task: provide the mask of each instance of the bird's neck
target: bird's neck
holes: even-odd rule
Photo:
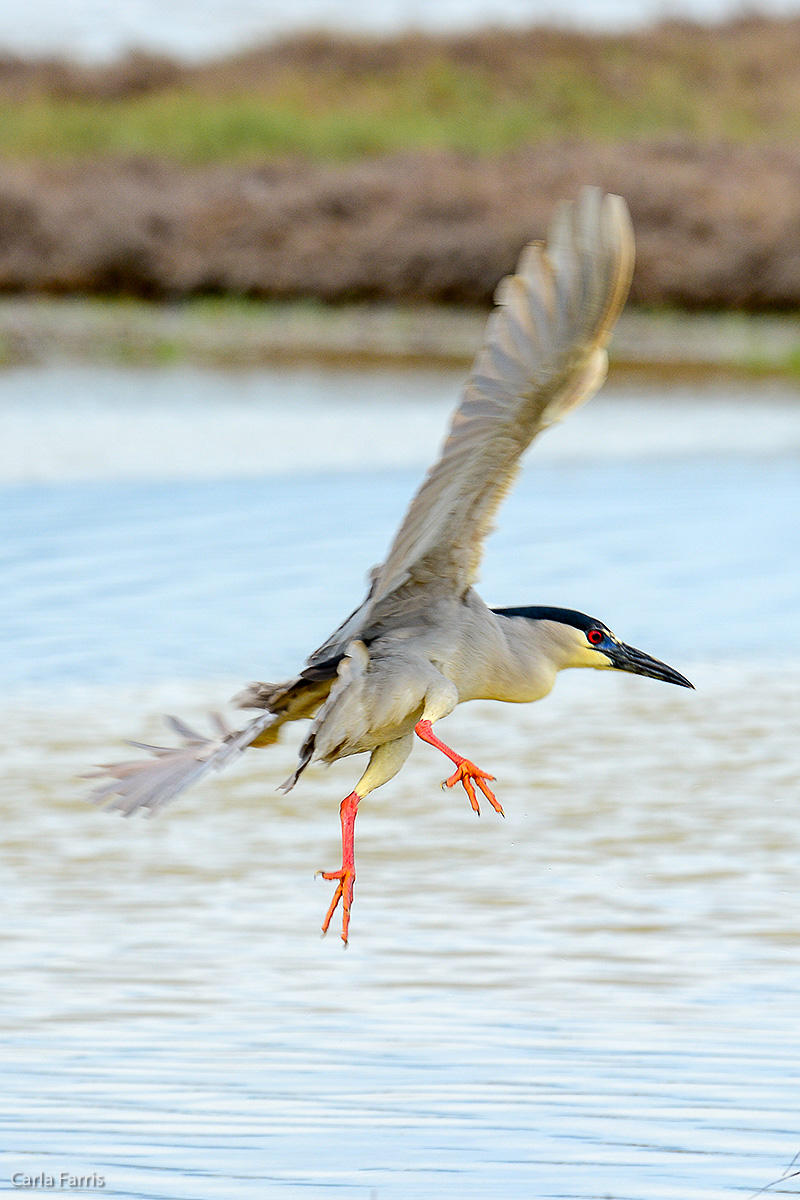
[[[475,636],[469,639],[469,665],[458,685],[461,699],[487,699],[523,703],[540,699],[552,690],[558,670],[570,665],[568,648],[560,644],[559,636],[552,637],[542,627],[543,623],[520,618],[508,618],[486,609]]]

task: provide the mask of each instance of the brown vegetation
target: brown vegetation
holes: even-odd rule
[[[34,97],[77,100],[123,100],[182,87],[215,96],[268,91],[280,77],[313,78],[324,89],[343,85],[356,89],[377,80],[411,78],[422,81],[448,67],[485,83],[495,98],[517,93],[527,97],[543,73],[595,85],[609,96],[631,101],[655,72],[667,87],[690,86],[716,106],[749,104],[753,118],[774,122],[784,111],[795,121],[800,103],[800,16],[772,17],[749,14],[713,27],[685,20],[667,20],[655,26],[626,33],[588,33],[537,26],[527,29],[489,28],[451,35],[415,32],[384,37],[321,32],[295,35],[214,61],[192,66],[153,52],[135,52],[110,65],[77,63],[57,58],[26,60],[11,54],[0,55],[0,94],[19,99]],[[439,80],[444,86],[450,77],[445,73]]]
[[[0,58],[0,292],[113,293],[166,297],[227,293],[270,298],[372,299],[485,304],[529,237],[542,235],[554,203],[590,182],[626,196],[636,225],[638,260],[632,295],[639,303],[758,309],[795,308],[800,299],[800,19],[747,17],[713,28],[675,21],[633,33],[600,35],[547,29],[482,31],[456,35],[411,34],[382,38],[321,34],[297,36],[211,63],[189,65],[144,52],[105,66]]]
[[[543,234],[554,203],[588,183],[619,192],[629,200],[636,229],[638,257],[633,296],[639,303],[764,309],[800,305],[800,150],[735,147],[704,148],[678,143],[598,146],[576,142],[547,145],[490,160],[440,153],[401,155],[339,166],[284,160],[257,167],[226,165],[191,167],[156,161],[101,161],[0,166],[0,291],[120,293],[172,297],[225,292],[276,298],[311,296],[330,301],[370,299],[488,303],[499,277],[510,270],[524,241]]]
[[[12,54],[0,54],[0,94],[15,100],[42,98],[58,100],[123,100],[160,91],[180,83],[184,75],[184,69],[175,59],[147,52],[132,52],[119,61],[106,64],[79,63],[59,58],[26,59]]]
[[[408,34],[385,38],[326,34],[300,35],[201,65],[185,65],[161,55],[138,53],[112,64],[86,65],[53,59],[32,61],[0,55],[0,156],[19,158],[147,155],[185,162],[251,161],[290,153],[326,162],[433,148],[488,156],[566,137],[610,141],[681,136],[706,144],[717,141],[794,143],[800,126],[800,18],[748,17],[713,26],[674,21],[631,33],[586,34],[540,27],[523,30],[488,29],[459,35]]]

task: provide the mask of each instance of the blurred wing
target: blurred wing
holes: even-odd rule
[[[460,593],[475,580],[485,538],[490,531],[493,516],[515,477],[522,454],[539,432],[591,397],[603,382],[607,366],[606,345],[627,296],[634,262],[633,234],[627,208],[622,198],[586,188],[577,204],[564,202],[557,210],[546,248],[536,242],[523,251],[516,274],[502,281],[497,291],[497,308],[489,319],[485,343],[476,360],[440,456],[414,498],[384,564],[376,573],[368,607],[372,613],[379,601],[411,579],[420,583],[445,578]]]

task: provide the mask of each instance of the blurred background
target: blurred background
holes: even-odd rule
[[[632,300],[642,305],[771,311],[797,307],[800,272],[800,154],[798,147],[800,19],[794,14],[727,16],[717,25],[699,24],[704,5],[685,5],[653,25],[659,7],[637,13],[582,2],[560,9],[558,26],[517,2],[491,12],[492,25],[475,25],[487,6],[437,6],[427,18],[402,8],[339,9],[307,2],[284,33],[290,15],[252,5],[122,6],[72,6],[27,8],[24,26],[6,3],[0,23],[0,219],[0,291],[7,294],[92,295],[181,299],[226,295],[252,299],[485,304],[527,240],[543,233],[552,204],[587,181],[626,195],[636,223],[639,252]],[[20,333],[9,314],[0,323],[7,358],[20,353]]]
[[[1,1192],[40,1174],[104,1177],[104,1194],[153,1200],[347,1200],[720,1197],[799,1194],[800,808],[797,514],[800,503],[800,7],[786,2],[747,10],[716,0],[669,4],[447,0],[441,4],[197,3],[0,1],[0,852]],[[338,806],[362,764],[310,769],[288,798],[274,791],[293,766],[297,737],[246,759],[154,821],[123,821],[86,803],[91,765],[120,758],[125,738],[161,741],[165,711],[202,723],[248,681],[286,678],[355,605],[441,439],[500,280],[527,241],[544,234],[554,204],[589,183],[622,193],[633,211],[638,256],[631,301],[611,346],[612,371],[603,393],[535,446],[488,549],[480,591],[492,605],[551,604],[580,608],[690,676],[697,692],[597,672],[568,672],[541,706],[466,705],[447,721],[448,740],[494,774],[507,819],[475,818],[463,798],[440,791],[441,758],[420,745],[401,774],[362,806],[359,875],[349,951],[317,933],[331,894],[312,874],[339,862]]]
[[[309,28],[385,33],[413,29],[450,31],[483,25],[529,26],[534,23],[561,24],[601,30],[631,28],[669,17],[716,20],[742,15],[743,8],[732,0],[644,0],[636,5],[630,0],[566,0],[534,4],[529,0],[443,0],[433,6],[416,0],[385,0],[372,6],[360,0],[299,0],[291,9],[261,0],[242,0],[228,5],[219,0],[174,0],[164,5],[151,0],[128,0],[123,4],[99,3],[95,0],[76,0],[67,6],[41,0],[20,20],[12,5],[5,4],[0,15],[3,44],[13,51],[27,53],[47,51],[84,58],[101,58],[119,54],[134,47],[166,51],[182,58],[208,57],[288,32]],[[786,14],[795,11],[790,0],[766,0],[746,8],[749,13]]]

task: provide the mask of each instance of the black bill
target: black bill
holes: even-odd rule
[[[617,643],[611,647],[602,647],[603,651],[610,660],[615,669],[650,677],[670,683],[693,689],[694,685],[681,674],[666,664],[630,646],[621,643]]]

